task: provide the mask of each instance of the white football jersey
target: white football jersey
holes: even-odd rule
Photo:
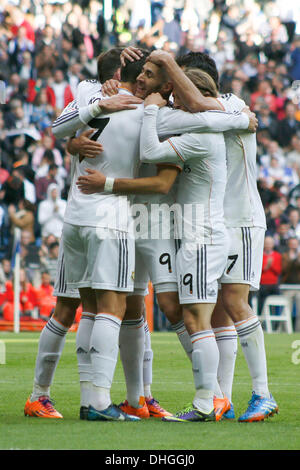
[[[75,160],[75,169],[64,220],[73,225],[104,227],[117,230],[128,231],[130,222],[128,200],[127,196],[120,196],[116,194],[100,193],[88,195],[84,194],[78,189],[76,182],[79,176],[86,175],[86,169],[95,169],[100,171],[108,177],[122,178],[136,178],[139,165],[139,138],[143,115],[143,105],[137,105],[136,109],[117,112],[107,116],[101,115],[94,119],[90,117],[86,127],[81,127],[80,132],[93,127],[95,132],[92,138],[101,143],[104,149],[98,157],[92,159],[88,158]],[[87,86],[83,86],[78,91],[76,100],[80,119],[82,109],[87,109],[89,104],[102,97],[100,84],[94,83],[94,90],[86,90]],[[75,134],[77,125],[77,117],[72,117],[68,122],[68,135]],[[127,90],[119,89],[120,94],[130,94]],[[70,128],[73,121],[75,128]]]
[[[224,203],[224,211],[225,223],[227,227],[259,227],[266,228],[266,222],[265,213],[257,187],[256,144],[256,134],[245,131],[228,131],[224,133],[226,147],[227,167],[227,182]],[[244,101],[232,94],[228,93],[218,98],[226,111],[231,112],[241,111],[246,105]]]
[[[226,151],[223,133],[198,133],[184,134],[180,136],[172,137],[163,142],[159,142],[156,130],[156,122],[159,109],[155,106],[148,106],[145,110],[144,120],[141,135],[141,160],[149,163],[168,162],[177,163],[181,162],[184,171],[180,174],[177,193],[177,202],[181,209],[177,218],[177,236],[182,235],[183,241],[196,242],[206,244],[222,244],[226,235],[223,213],[224,196],[227,178],[226,171]]]

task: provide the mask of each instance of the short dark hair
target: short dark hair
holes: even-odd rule
[[[121,65],[120,58],[121,53],[124,48],[118,47],[109,50],[100,54],[97,59],[97,70],[98,80],[102,83],[108,80],[112,79],[114,74]]]
[[[218,89],[219,89],[219,74],[215,62],[208,54],[200,52],[191,52],[177,57],[176,62],[180,67],[191,68],[196,68],[200,69],[204,71],[212,77]]]
[[[144,65],[148,56],[150,55],[150,51],[144,49],[140,49],[140,50],[143,54],[143,56],[138,60],[134,60],[136,61],[132,62],[126,59],[125,61],[126,65],[121,67],[121,81],[124,82],[135,83],[138,76],[142,71]]]

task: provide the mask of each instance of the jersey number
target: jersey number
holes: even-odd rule
[[[184,286],[189,286],[190,290],[190,294],[193,294],[193,275],[191,273],[187,273],[183,278],[183,282],[182,280]]]
[[[99,137],[109,122],[110,120],[110,118],[97,119],[95,118],[88,122],[88,125],[92,128],[94,128],[99,129],[92,135],[91,140],[96,141]],[[80,162],[81,163],[85,157],[84,156],[80,156],[79,160]]]
[[[228,256],[228,259],[231,260],[232,260],[232,262],[229,266],[226,272],[226,274],[229,274],[230,272],[233,268],[237,260],[238,256],[237,254],[235,255]]]
[[[171,257],[169,253],[164,253],[160,256],[159,261],[159,263],[163,265],[168,265],[168,269],[170,273],[172,272],[171,261]]]

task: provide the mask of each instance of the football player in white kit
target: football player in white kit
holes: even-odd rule
[[[239,418],[240,422],[260,421],[278,412],[278,407],[268,388],[267,366],[263,332],[260,322],[250,307],[248,301],[249,289],[258,289],[261,273],[264,236],[266,226],[264,210],[257,188],[256,173],[256,136],[246,133],[236,133],[229,131],[225,135],[228,175],[224,203],[225,223],[231,240],[228,257],[228,266],[220,281],[222,287],[212,320],[219,347],[226,347],[232,339],[231,360],[227,366],[221,363],[219,382],[230,398],[235,359],[235,335],[234,326],[247,362],[252,380],[252,396],[247,409]],[[197,89],[187,83],[178,66],[198,68],[208,72],[216,82],[218,74],[213,60],[205,54],[191,53],[178,59],[176,64],[170,55],[156,51],[148,58],[163,67],[173,80],[174,88],[187,108],[192,112],[216,109],[233,112],[242,110],[246,103],[232,94],[219,96],[215,99],[207,98]],[[229,413],[229,417],[235,417],[232,408]]]
[[[80,304],[80,297],[78,289],[72,289],[67,287],[64,266],[64,256],[62,246],[62,240],[60,240],[60,245],[57,272],[54,289],[54,295],[58,297],[54,313],[45,326],[40,336],[34,376],[33,390],[25,405],[24,411],[25,415],[47,418],[62,418],[62,415],[54,407],[50,397],[50,387],[53,381],[56,368],[61,356],[64,346],[67,332],[74,322],[76,311]],[[98,59],[98,72],[102,77],[104,81],[112,77],[119,78],[120,59],[120,55],[123,49],[119,48],[113,48],[105,54],[101,54]],[[103,148],[99,142],[94,141],[89,138],[94,131],[89,129],[76,138],[77,143],[81,148],[85,156],[93,158],[99,154]],[[91,91],[95,92],[95,85],[99,91],[100,85],[96,80],[85,80],[79,84],[78,91],[79,94],[91,94]],[[65,114],[64,119],[68,119],[72,114],[76,113],[77,104],[76,100],[69,106],[70,111]],[[128,109],[130,104],[134,104],[135,100],[128,100],[123,109]],[[71,162],[71,181],[74,170],[74,159]],[[88,323],[90,323],[90,317],[88,317]],[[120,102],[119,109],[121,109]]]
[[[193,159],[202,152],[203,160],[200,164],[193,160],[191,164],[194,168],[180,176],[177,200],[184,204],[195,204],[199,200],[205,203],[204,215],[207,225],[202,226],[204,233],[201,233],[201,220],[200,224],[200,234],[198,226],[197,236],[192,244],[190,239],[183,240],[185,245],[179,252],[178,259],[180,274],[176,273],[180,278],[180,299],[182,304],[188,304],[195,308],[195,304],[201,304],[202,315],[209,318],[209,309],[212,309],[217,297],[217,278],[221,276],[224,269],[226,257],[226,248],[224,251],[224,242],[226,245],[226,234],[222,220],[223,208],[223,195],[226,183],[225,146],[222,134],[217,135],[212,139],[210,135],[201,134],[201,138],[206,142],[201,147],[197,138],[191,144],[185,143],[183,147],[186,155]],[[180,417],[166,417],[167,420],[206,420],[215,418],[213,409],[214,377],[213,367],[205,355],[207,367],[206,377],[210,375],[210,397],[207,401],[208,385],[201,387],[199,374],[195,373],[195,379],[197,391],[194,402],[198,407],[187,411]],[[169,140],[166,147],[171,150],[171,155],[161,154],[158,139],[154,151],[153,146],[152,132],[156,131],[156,115],[153,128],[146,127],[142,133],[141,153],[146,160],[145,154],[150,150],[153,161],[160,161],[179,162],[177,141]],[[195,325],[193,315],[187,320],[188,312],[185,319],[194,340],[193,349],[204,348],[208,346],[212,349],[208,355],[214,363],[215,370],[218,361],[213,353],[214,346],[211,337],[206,338],[207,332],[199,334],[199,325]],[[140,178],[135,181],[116,179],[114,185],[114,191],[143,192],[159,190],[156,185],[151,184],[151,178]],[[166,113],[161,116],[161,121],[169,123],[173,118],[180,130],[188,114],[165,109]],[[200,126],[199,116],[190,116],[189,125]],[[219,149],[209,144],[209,138],[216,142],[220,140]],[[207,160],[211,165],[213,175],[207,176]],[[182,268],[179,261],[182,253],[192,259],[182,261]],[[217,167],[217,159],[211,155],[222,155],[221,145],[223,145],[223,163],[221,156]],[[196,351],[192,360],[199,363],[200,356]],[[187,264],[189,271],[195,269],[195,273],[187,272],[182,272]],[[216,115],[220,119],[229,118],[225,113],[220,113],[224,116]],[[202,234],[205,240],[204,245],[198,243]],[[205,183],[202,187],[198,183],[202,176]],[[206,269],[213,262],[215,269]],[[188,136],[181,136],[180,141],[186,138],[192,139]],[[85,178],[81,177],[83,191]],[[203,339],[200,347],[198,340]],[[216,201],[219,197],[219,208]],[[239,113],[240,126],[242,120]],[[95,174],[95,190],[97,179]],[[206,323],[205,328],[211,328]],[[213,118],[212,113],[207,117]],[[184,305],[188,311],[189,306]],[[232,114],[229,119],[234,119]],[[201,393],[206,396],[201,398]],[[172,123],[168,130],[172,129]],[[210,187],[206,190],[206,184]]]

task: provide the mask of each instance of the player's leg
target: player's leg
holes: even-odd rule
[[[140,292],[136,289],[133,294],[128,295],[126,301],[126,312],[120,330],[119,343],[120,357],[123,367],[126,382],[127,396],[125,401],[119,405],[124,412],[135,415],[142,418],[149,418],[149,412],[145,401],[143,375],[145,341],[144,318],[144,296],[145,292],[142,288]]]
[[[126,295],[133,290],[133,278],[135,253],[134,252],[134,240],[128,237],[126,233],[107,230],[100,240],[98,231],[87,229],[82,232],[88,232],[89,243],[87,248],[88,270],[91,281],[90,287],[94,290],[96,298],[96,313],[90,341],[90,351],[93,375],[93,381],[87,420],[139,420],[139,418],[128,415],[112,404],[110,393],[119,351],[119,338],[121,325],[126,311]]]
[[[234,411],[232,403],[232,389],[237,351],[237,334],[233,322],[225,310],[222,301],[221,291],[219,290],[217,302],[214,309],[211,322],[219,351],[218,381],[216,391],[216,400],[225,396],[228,398],[231,404],[231,408],[224,414],[224,418],[229,419],[235,419]]]
[[[264,341],[264,336],[260,321],[251,308],[248,301],[250,286],[254,289],[258,289],[261,273],[264,238],[264,230],[259,228],[245,228],[230,229],[230,238],[234,241],[236,254],[225,274],[222,278],[222,300],[224,308],[234,323],[239,339],[240,344],[248,366],[252,380],[253,394],[250,405],[252,411],[252,400],[253,401],[255,410],[255,419],[263,419],[279,409],[276,404],[270,393],[268,388],[267,365]],[[252,412],[246,414],[239,418],[241,421],[251,419]],[[260,415],[260,406],[267,408]]]
[[[172,330],[176,333],[179,340],[186,354],[191,361],[192,357],[192,345],[189,333],[187,332],[184,321],[182,307],[179,302],[177,284],[178,283],[174,284],[174,291],[164,291],[164,289],[169,289],[168,283],[163,283],[155,286],[157,300],[160,310],[164,313],[166,317],[169,321],[171,325]]]
[[[56,280],[54,288],[54,295],[58,297],[54,313],[41,332],[36,360],[33,388],[32,393],[25,406],[25,414],[43,417],[61,417],[60,413],[56,412],[51,404],[50,397],[50,388],[53,381],[56,369],[64,347],[67,332],[74,322],[76,311],[80,303],[80,299],[79,292],[74,289],[68,289],[65,276],[65,268],[63,250],[61,241],[60,246],[57,270]]]
[[[179,282],[179,292],[180,302],[183,307],[184,322],[192,343],[192,368],[194,377],[195,393],[192,406],[168,420],[183,421],[201,421],[216,420],[216,415],[214,409],[214,396],[217,379],[217,374],[219,358],[219,352],[211,325],[211,318],[217,298],[218,290],[218,285],[217,281],[224,269],[226,258],[227,246],[193,245],[189,244],[181,247],[177,255],[177,274]],[[227,399],[226,404],[222,409],[222,413],[228,409],[230,405]],[[218,413],[219,418],[223,414]]]
[[[159,308],[169,321],[173,330],[177,335],[180,342],[190,360],[191,360],[191,342],[183,321],[182,309],[179,302],[176,268],[176,248],[174,238],[168,239],[152,239],[138,242],[141,247],[141,252],[140,256],[144,259],[144,263],[148,268],[150,278],[154,287],[155,292]]]
[[[79,288],[82,305],[82,313],[76,336],[76,352],[79,378],[80,388],[80,419],[87,419],[88,407],[90,403],[90,397],[92,386],[92,367],[90,351],[90,343],[91,335],[94,324],[95,316],[97,312],[97,306],[95,292],[90,288]]]
[[[249,286],[245,285],[233,285],[227,284],[222,287],[222,296],[224,306],[234,322],[235,327],[238,335],[240,344],[248,366],[252,380],[253,397],[257,401],[256,397],[262,397],[267,409],[261,414],[262,418],[266,417],[274,412],[278,411],[277,405],[273,403],[274,401],[269,391],[268,383],[266,355],[264,341],[264,336],[260,321],[254,313],[248,303]],[[246,416],[238,418],[242,421],[248,419],[248,412]]]

